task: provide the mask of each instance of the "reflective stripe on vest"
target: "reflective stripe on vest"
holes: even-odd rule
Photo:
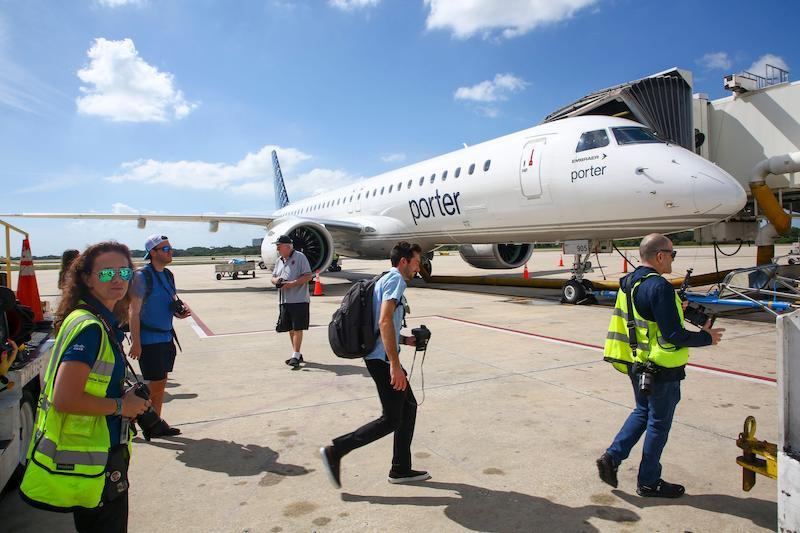
[[[55,342],[36,416],[36,438],[32,440],[28,453],[29,460],[20,489],[26,499],[49,507],[67,510],[78,508],[95,508],[100,504],[103,488],[105,484],[105,472],[111,440],[105,416],[78,415],[59,412],[52,402],[54,385],[60,363],[66,349],[78,335],[88,327],[98,325],[101,329],[101,342],[97,358],[89,373],[84,392],[93,396],[105,398],[111,380],[116,357],[106,332],[100,321],[90,311],[80,309],[72,312],[63,322]]]

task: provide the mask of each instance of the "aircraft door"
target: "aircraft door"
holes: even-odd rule
[[[520,169],[520,184],[522,194],[528,198],[536,198],[540,197],[542,193],[541,178],[541,168],[543,151],[546,143],[546,139],[542,138],[529,141],[525,144],[521,158]]]

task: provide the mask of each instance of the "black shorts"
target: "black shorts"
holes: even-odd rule
[[[149,381],[157,381],[166,379],[168,373],[172,372],[176,355],[176,348],[174,342],[170,342],[151,344],[142,346],[142,352],[139,360],[139,364],[143,379]]]
[[[279,317],[276,326],[276,332],[282,332],[302,330],[307,330],[309,327],[309,303],[292,303],[280,304],[279,309]]]

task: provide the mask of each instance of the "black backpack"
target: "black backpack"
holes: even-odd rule
[[[345,295],[340,306],[334,313],[328,328],[329,343],[334,353],[339,357],[353,359],[366,356],[375,349],[378,335],[373,313],[374,289],[376,283],[385,273],[370,279],[365,279],[354,282]]]

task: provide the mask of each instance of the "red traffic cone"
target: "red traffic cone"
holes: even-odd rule
[[[564,254],[560,255],[559,265],[557,266],[562,267],[564,266],[563,259],[563,255]]]
[[[623,273],[628,273],[628,263],[626,255],[626,253],[624,253],[623,256]]]
[[[527,265],[527,261],[524,266],[523,277],[523,279],[529,279],[529,273]]]
[[[29,241],[27,238],[23,240],[17,290],[16,295],[19,301],[33,310],[35,320],[40,321],[43,319],[42,306],[38,289]]]
[[[315,284],[313,294],[313,296],[322,296],[324,295],[322,285],[320,279],[319,269],[318,271],[317,269],[315,279]]]

